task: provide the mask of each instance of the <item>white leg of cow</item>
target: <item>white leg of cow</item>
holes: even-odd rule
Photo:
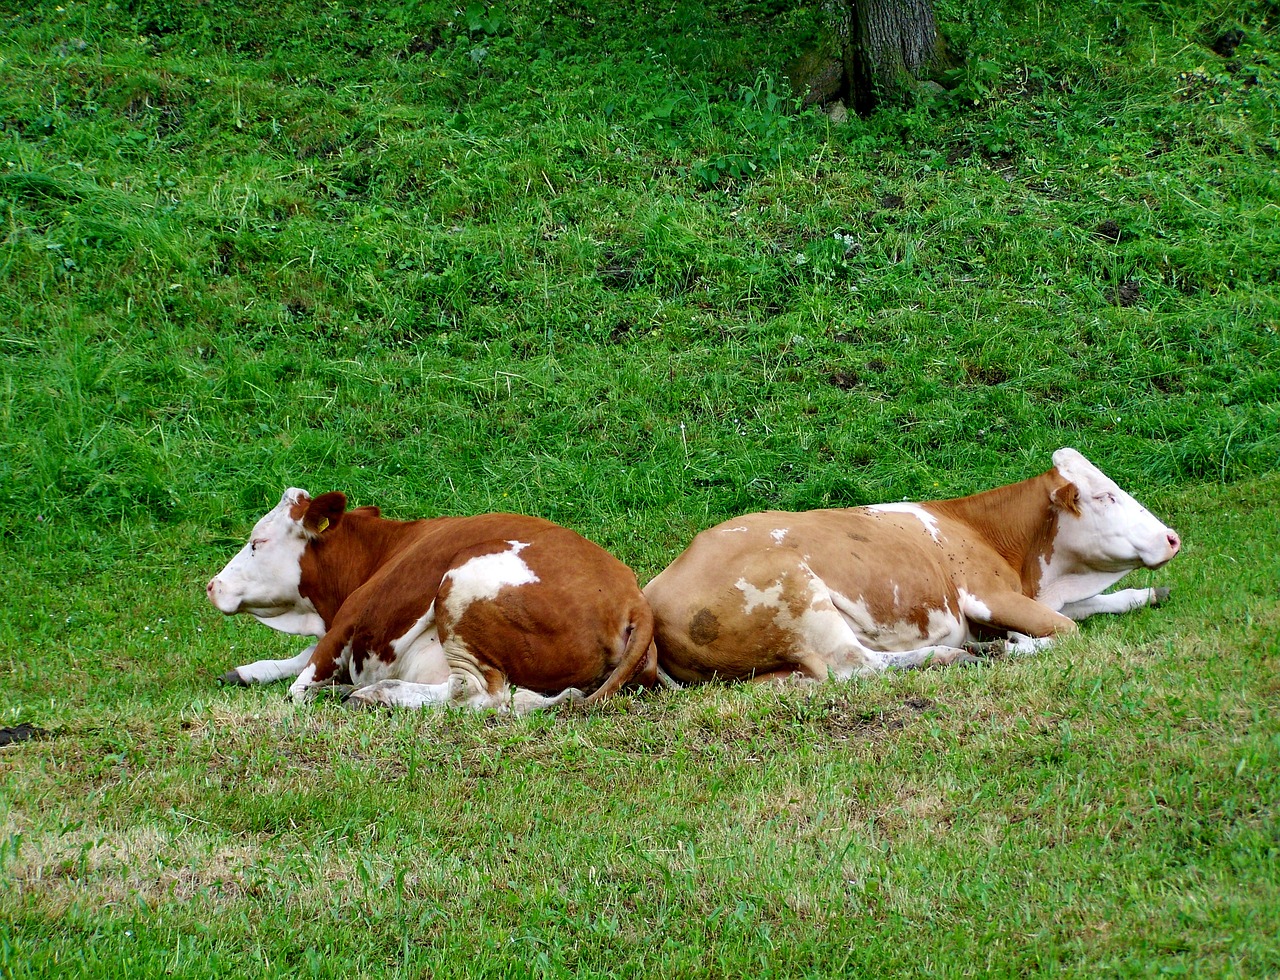
[[[581,701],[585,699],[585,693],[575,688],[568,689],[554,696],[545,696],[528,689],[514,688],[507,697],[498,696],[504,704],[496,710],[509,711],[517,715],[523,715],[533,711],[547,709],[568,701]]]
[[[281,660],[264,660],[237,667],[218,678],[222,684],[230,686],[246,686],[269,683],[287,678],[298,676],[310,660],[317,645],[313,644],[294,657]]]
[[[470,677],[455,674],[448,681],[438,684],[422,684],[393,679],[382,680],[354,691],[348,700],[349,705],[360,707],[401,707],[417,709],[437,707],[464,707],[473,710],[492,710],[503,713],[510,712],[519,715],[555,706],[566,701],[581,701],[586,696],[579,689],[569,689],[551,698],[527,689],[519,688],[493,695],[479,688]]]
[[[1055,638],[1051,636],[1043,637],[1033,637],[1026,634],[1010,631],[1005,646],[1005,652],[1014,655],[1029,655],[1040,651],[1050,646],[1055,642]]]
[[[911,669],[935,666],[960,665],[981,663],[981,659],[962,649],[948,646],[932,646],[904,652],[882,654],[886,661],[886,666],[892,669]]]
[[[393,679],[385,679],[355,690],[348,699],[347,704],[354,707],[401,707],[419,709],[430,707],[443,707],[455,703],[463,688],[453,677],[440,684],[425,684]]]
[[[1079,621],[1096,614],[1121,614],[1149,606],[1157,606],[1167,599],[1170,590],[1166,588],[1149,588],[1145,589],[1125,589],[1110,593],[1097,595],[1077,602],[1067,603],[1059,611],[1074,620]]]

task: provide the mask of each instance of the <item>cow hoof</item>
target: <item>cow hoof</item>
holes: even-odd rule
[[[1002,655],[1005,651],[1005,641],[999,639],[988,641],[975,641],[964,644],[963,650],[977,657],[996,657]]]
[[[1152,590],[1152,599],[1150,604],[1153,608],[1162,605],[1168,601],[1171,594],[1171,587],[1157,587]]]
[[[289,696],[298,703],[310,703],[320,700],[331,699],[339,701],[346,701],[354,690],[354,685],[328,684],[319,684],[304,688],[299,691],[291,690]]]
[[[239,675],[237,670],[233,669],[220,676],[217,680],[218,686],[249,687],[249,682],[245,680]]]
[[[350,694],[344,702],[345,706],[354,709],[365,710],[391,707],[376,692],[359,690]]]

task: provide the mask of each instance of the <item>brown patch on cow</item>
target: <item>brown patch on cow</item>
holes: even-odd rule
[[[692,617],[689,627],[689,637],[696,644],[705,646],[714,642],[720,634],[720,626],[718,617],[707,608],[703,608]]]

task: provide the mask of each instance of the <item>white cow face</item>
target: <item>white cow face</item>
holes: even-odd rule
[[[302,557],[312,532],[303,527],[302,515],[311,499],[305,490],[291,488],[286,490],[277,506],[255,524],[249,541],[207,585],[206,592],[211,603],[225,614],[247,613],[267,625],[286,633],[320,636],[325,632],[325,627],[313,604],[300,594]]]
[[[1076,450],[1064,447],[1053,454],[1053,461],[1058,473],[1075,486],[1075,500],[1061,508],[1054,550],[1069,555],[1089,568],[1101,571],[1121,571],[1139,567],[1158,568],[1170,561],[1180,549],[1179,537]]]

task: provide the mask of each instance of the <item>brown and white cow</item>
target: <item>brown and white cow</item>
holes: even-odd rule
[[[523,712],[569,700],[599,701],[633,680],[650,685],[656,674],[651,612],[630,569],[598,546],[566,528],[535,517],[507,514],[436,518],[405,522],[383,519],[375,506],[346,510],[346,496],[336,491],[313,498],[293,487],[254,527],[249,543],[206,585],[207,598],[224,614],[248,613],[275,630],[319,637],[319,642],[292,659],[247,664],[223,676],[224,683],[255,684],[296,676],[289,693],[298,701],[323,688],[353,686],[352,703],[421,707],[455,705]]]
[[[972,660],[964,646],[986,636],[1005,634],[1015,650],[1032,650],[1076,629],[1076,620],[1101,612],[1121,613],[1160,602],[1168,589],[1133,589],[1100,594],[1135,567],[1160,568],[1179,552],[1180,538],[1074,449],[1054,452],[1052,470],[1026,481],[958,499],[791,513],[767,511],[730,520],[699,534],[684,553],[645,588],[653,612],[660,668],[678,681],[845,676],[885,669]]]

